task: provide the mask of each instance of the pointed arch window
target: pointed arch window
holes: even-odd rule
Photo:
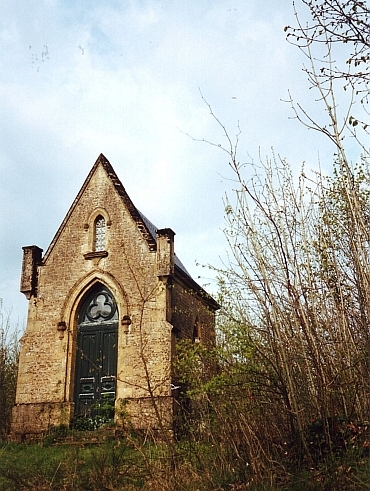
[[[94,230],[95,234],[94,239],[94,248],[95,252],[103,251],[105,250],[106,234],[106,223],[104,218],[102,215],[98,215],[96,219],[95,218]]]

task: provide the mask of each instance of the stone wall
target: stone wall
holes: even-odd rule
[[[13,409],[12,415],[13,419],[11,437],[18,442],[25,441],[32,437],[33,435],[45,432],[54,426],[68,426],[72,415],[73,415],[73,403],[40,403],[38,404],[24,404],[16,405]]]

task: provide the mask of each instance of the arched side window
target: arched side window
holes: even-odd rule
[[[193,327],[193,334],[192,338],[193,343],[200,343],[201,341],[201,332],[198,320],[198,317],[197,317]]]
[[[104,218],[102,215],[98,215],[96,219],[95,218],[94,231],[95,232],[94,239],[94,248],[95,252],[103,251],[105,250],[106,234],[106,223]]]

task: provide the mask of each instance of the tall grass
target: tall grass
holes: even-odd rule
[[[333,459],[324,466],[297,471],[293,471],[278,483],[256,482],[252,473],[242,472],[242,465],[230,451],[227,460],[223,460],[226,456],[226,447],[220,456],[220,448],[214,443],[202,443],[189,438],[174,443],[170,452],[166,444],[155,444],[137,436],[128,434],[120,438],[103,440],[103,435],[98,432],[92,432],[94,443],[84,433],[80,435],[76,432],[68,432],[66,436],[51,439],[52,434],[31,444],[0,444],[0,490],[13,491],[33,490],[98,491],[106,490],[123,491],[149,490],[158,491],[274,491],[368,490],[370,481],[370,459],[349,454],[343,459]]]

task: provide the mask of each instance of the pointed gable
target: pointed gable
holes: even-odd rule
[[[43,258],[42,263],[46,263],[57,243],[65,230],[72,215],[77,208],[99,168],[103,169],[108,180],[112,185],[127,211],[136,225],[137,229],[143,238],[147,243],[149,252],[153,252],[157,251],[157,233],[159,229],[142,213],[136,208],[110,163],[104,155],[100,154],[88,175],[79,192],[72,204]],[[174,256],[174,275],[177,280],[181,281],[203,298],[209,305],[213,309],[217,310],[219,307],[217,303],[191,276],[181,261],[175,253]],[[85,259],[95,257],[96,253],[88,253],[84,255]]]
[[[89,184],[98,167],[101,166],[105,171],[108,177],[136,224],[143,237],[147,242],[150,251],[156,251],[156,245],[155,232],[153,233],[155,227],[144,217],[134,205],[110,163],[103,154],[100,154],[94,165],[88,175],[78,194],[72,204],[44,256],[43,261],[46,261],[54,247],[66,225],[69,219]]]

